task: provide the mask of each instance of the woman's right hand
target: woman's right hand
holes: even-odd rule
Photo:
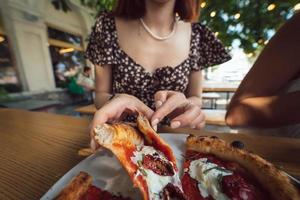
[[[147,106],[141,101],[137,98],[131,95],[125,94],[117,94],[115,97],[110,100],[103,106],[98,110],[95,113],[91,124],[90,125],[90,135],[92,136],[93,131],[96,126],[107,122],[113,122],[120,121],[126,114],[130,114],[139,112],[143,114],[149,119],[150,119],[153,113],[153,110]],[[93,139],[91,136],[91,147],[94,151],[95,150],[99,147]]]

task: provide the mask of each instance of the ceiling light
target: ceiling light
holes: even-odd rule
[[[58,53],[62,54],[72,52],[74,51],[74,48],[65,48],[58,51],[60,52]]]

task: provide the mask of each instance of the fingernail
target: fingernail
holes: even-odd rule
[[[171,128],[176,129],[174,128],[179,128],[181,124],[179,121],[175,121],[171,123]]]
[[[159,108],[162,104],[162,101],[156,101],[155,106],[157,107],[155,108]]]
[[[158,119],[154,119],[151,124],[152,124],[152,127],[156,126],[159,122],[159,120]]]
[[[157,130],[157,125],[153,126],[153,128],[156,132]]]
[[[94,140],[91,140],[90,145],[91,149],[94,151],[96,151],[96,145]]]

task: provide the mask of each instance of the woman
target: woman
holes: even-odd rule
[[[128,111],[139,111],[145,114],[151,121],[153,128],[168,115],[171,119],[171,127],[175,128],[185,126],[201,129],[204,125],[204,116],[201,111],[201,89],[202,69],[209,66],[219,64],[230,59],[230,57],[211,31],[198,23],[189,23],[198,16],[197,0],[119,0],[113,13],[103,13],[98,18],[92,32],[86,55],[96,66],[96,98],[95,103],[98,110],[95,114],[92,126],[109,121],[118,120]]]
[[[256,61],[253,66],[240,85],[229,106],[226,117],[227,124],[233,127],[248,127],[281,128],[276,130],[268,131],[270,135],[277,135],[293,137],[300,137],[300,65],[299,61],[300,55],[300,13],[297,13],[280,29],[270,41]]]

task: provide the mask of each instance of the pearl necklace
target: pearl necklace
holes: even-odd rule
[[[161,41],[166,40],[172,37],[175,33],[177,26],[177,19],[175,18],[173,26],[173,28],[170,34],[166,36],[163,36],[163,37],[155,35],[151,30],[146,24],[142,18],[140,18],[140,21],[145,30],[147,31],[150,36],[157,40]]]

